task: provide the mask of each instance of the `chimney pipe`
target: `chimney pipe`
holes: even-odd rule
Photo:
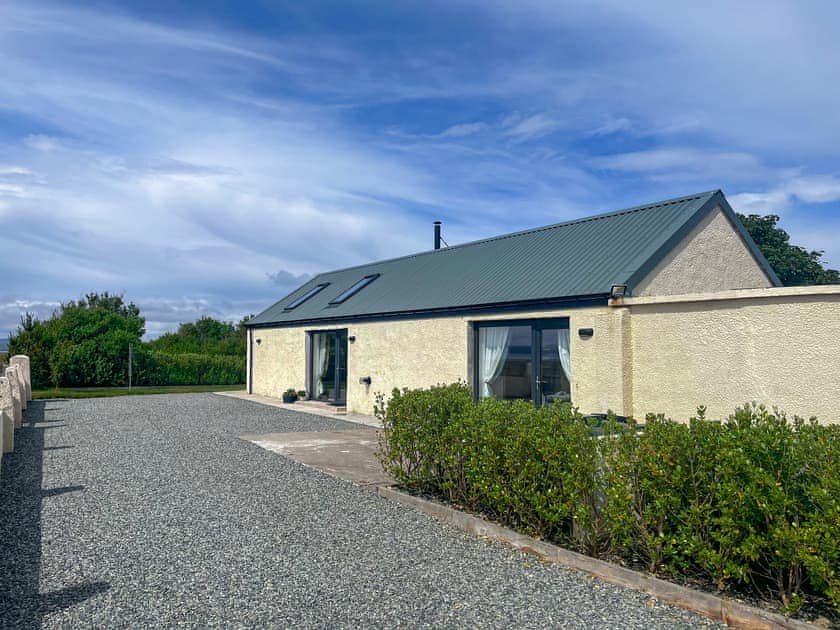
[[[439,250],[441,246],[441,221],[434,221],[434,249]]]

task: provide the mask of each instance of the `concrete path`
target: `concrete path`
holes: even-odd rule
[[[465,534],[353,484],[328,476],[238,437],[248,435],[356,430],[358,425],[210,394],[198,394],[32,402],[17,436],[17,450],[3,459],[0,480],[0,628],[222,627],[489,627],[650,628],[713,627],[706,620],[652,599]]]
[[[317,403],[313,404],[308,401],[298,401],[294,403],[284,403],[281,398],[252,394],[248,394],[245,390],[239,391],[216,392],[216,395],[224,396],[257,403],[294,412],[314,415],[372,427],[380,427],[381,425],[375,416],[352,413],[338,412],[335,407]]]
[[[376,455],[379,444],[378,430],[373,427],[347,430],[333,431],[244,435],[240,437],[268,450],[291,458],[300,463],[335,477],[372,489],[380,485],[393,485],[396,481],[383,471]]]

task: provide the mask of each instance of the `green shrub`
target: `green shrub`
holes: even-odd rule
[[[383,426],[380,443],[380,458],[386,470],[405,486],[424,492],[445,492],[450,500],[458,499],[453,492],[453,482],[450,478],[452,461],[457,451],[449,442],[455,435],[454,427],[456,418],[462,417],[472,402],[471,392],[465,384],[460,382],[452,385],[441,385],[425,390],[393,390],[391,399],[386,403],[382,395],[377,393],[375,414]]]
[[[137,385],[231,385],[244,383],[246,370],[245,358],[227,355],[171,354],[139,350],[134,353],[134,380]]]
[[[840,426],[823,426],[755,405],[745,405],[723,422],[706,420],[703,407],[686,425],[650,414],[641,433],[632,419],[625,426],[609,414],[596,440],[593,423],[566,404],[540,409],[525,401],[507,402],[490,399],[474,402],[468,386],[460,383],[421,390],[395,390],[389,402],[377,395],[376,413],[383,425],[379,456],[385,469],[408,489],[438,495],[517,529],[595,555],[642,563],[649,571],[687,578],[704,578],[722,590],[735,583],[778,597],[787,613],[797,609],[807,591],[823,595],[840,612]]]

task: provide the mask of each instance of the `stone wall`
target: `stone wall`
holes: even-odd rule
[[[16,429],[22,427],[23,413],[32,397],[31,392],[31,378],[29,358],[22,355],[16,355],[10,359],[10,366],[5,369],[0,377],[0,446],[0,462],[4,453],[11,453],[14,449],[14,434]]]

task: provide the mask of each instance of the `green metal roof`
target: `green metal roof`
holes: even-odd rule
[[[511,234],[320,274],[249,321],[251,326],[338,321],[386,316],[448,312],[521,305],[534,305],[573,300],[606,299],[613,284],[627,284],[630,290],[714,208],[720,206],[740,232],[746,243],[773,283],[781,284],[730,208],[722,192],[718,190],[636,207]],[[368,275],[376,278],[343,302],[330,304],[341,294]],[[291,304],[323,283],[327,285],[293,308],[287,309]]]

